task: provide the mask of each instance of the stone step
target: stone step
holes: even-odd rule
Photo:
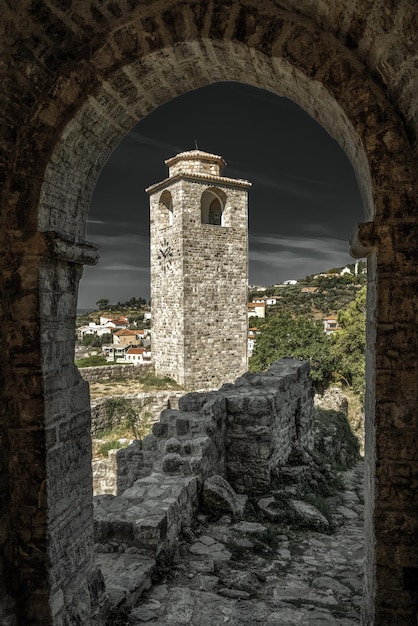
[[[96,561],[103,575],[111,609],[124,605],[130,606],[137,602],[144,592],[148,590],[152,584],[152,574],[156,566],[156,560],[143,555],[120,553],[98,553],[96,556]]]
[[[99,496],[94,499],[95,510],[94,515],[95,540],[103,551],[134,549],[151,557],[158,557],[161,551],[172,546],[183,528],[191,525],[193,513],[197,505],[197,479],[193,476],[171,476],[164,474],[154,473],[149,476],[136,480],[134,485],[118,496]]]

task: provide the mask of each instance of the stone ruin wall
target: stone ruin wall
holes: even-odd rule
[[[285,464],[293,450],[312,450],[314,445],[313,416],[313,392],[308,363],[292,359],[282,359],[271,366],[267,373],[259,374],[246,373],[233,384],[227,384],[217,391],[190,393],[180,398],[177,409],[166,409],[161,414],[160,421],[154,425],[152,434],[124,449],[115,452],[118,476],[137,476],[158,466],[166,474],[199,475],[203,480],[214,473],[225,477],[238,493],[261,493],[269,486],[272,471],[277,467]],[[128,481],[119,479],[121,488],[131,487]],[[143,460],[138,466],[138,457]]]
[[[127,378],[131,379],[137,377],[144,372],[149,373],[153,373],[153,364],[148,364],[135,365],[131,364],[123,365],[115,365],[91,367],[83,368],[79,369],[81,377],[86,381],[90,383],[108,381],[123,378]]]
[[[264,494],[269,490],[275,470],[285,465],[294,450],[311,451],[314,443],[313,420],[313,392],[308,363],[289,358],[274,363],[268,372],[261,374],[245,374],[233,384],[227,384],[217,391],[189,393],[180,399],[178,410],[165,409],[150,435],[113,455],[118,477],[118,495],[103,494],[94,498],[94,521],[97,562],[104,578],[111,606],[119,603],[128,597],[135,598],[151,585],[152,573],[161,557],[175,548],[181,533],[189,529],[198,510],[203,506],[208,493],[218,489],[227,495],[234,517],[242,518],[246,499]],[[125,572],[122,577],[114,572]],[[139,572],[136,578],[133,566]]]
[[[91,402],[91,430],[92,438],[100,438],[101,432],[115,428],[124,417],[117,411],[109,411],[108,400],[119,399],[126,400],[140,411],[146,412],[151,415],[150,422],[157,422],[162,411],[168,408],[177,408],[179,398],[184,395],[184,391],[162,391],[160,392],[131,394],[122,396],[111,396]],[[128,450],[110,450],[107,458],[93,458],[92,462],[93,476],[93,494],[116,494],[126,487],[126,478],[121,476],[121,469],[118,476],[118,462],[116,458],[118,452],[119,466],[123,455],[126,454],[129,461],[128,465],[132,466],[132,471],[136,465],[136,445],[130,445]],[[131,482],[141,475],[134,471]]]
[[[91,433],[93,437],[99,436],[102,431],[115,428],[123,418],[117,411],[113,412],[109,410],[108,401],[121,399],[132,403],[132,407],[142,412],[147,412],[151,414],[151,421],[156,422],[164,409],[171,408],[177,408],[179,399],[184,393],[184,391],[157,391],[155,392],[143,392],[118,396],[109,396],[91,401]]]

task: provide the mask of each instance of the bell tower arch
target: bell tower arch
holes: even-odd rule
[[[168,178],[148,188],[150,196],[151,262],[152,350],[156,373],[160,375],[168,375],[187,388],[201,389],[214,388],[233,380],[246,371],[247,365],[248,205],[248,190],[251,185],[248,181],[221,176],[221,168],[226,165],[222,157],[193,149],[165,161],[169,168]]]

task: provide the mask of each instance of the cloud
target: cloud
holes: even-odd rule
[[[337,193],[338,189],[337,185],[321,180],[292,175],[282,171],[272,172],[268,174],[258,173],[257,172],[234,169],[230,169],[229,174],[233,177],[243,178],[250,181],[253,185],[262,187],[264,192],[271,192],[279,194],[284,194],[310,201],[327,198]]]
[[[119,248],[122,250],[130,246],[145,246],[149,247],[149,237],[137,234],[122,234],[118,233],[96,234],[91,233],[88,238],[100,246],[112,248],[112,249]]]
[[[131,265],[127,263],[114,263],[116,264],[101,265],[100,270],[103,271],[129,271],[149,273],[149,266],[142,267],[138,265],[133,264]]]
[[[151,148],[163,151],[173,156],[180,152],[184,151],[184,148],[178,145],[172,144],[166,141],[160,139],[156,137],[148,137],[137,131],[138,130],[132,129],[126,137],[127,141]]]
[[[265,285],[278,283],[290,278],[300,278],[317,272],[344,265],[352,260],[349,255],[348,243],[341,239],[329,237],[276,237],[266,234],[256,234],[250,237],[250,283],[258,282]]]
[[[337,238],[320,236],[316,237],[298,236],[291,236],[285,237],[254,233],[256,234],[250,234],[250,248],[259,249],[265,249],[266,247],[279,248],[296,251],[311,250],[318,250],[321,254],[325,251],[339,252],[344,249],[348,250],[348,241]]]

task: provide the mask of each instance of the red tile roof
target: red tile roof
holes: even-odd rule
[[[141,354],[144,352],[144,348],[129,348],[126,353],[127,354]]]

